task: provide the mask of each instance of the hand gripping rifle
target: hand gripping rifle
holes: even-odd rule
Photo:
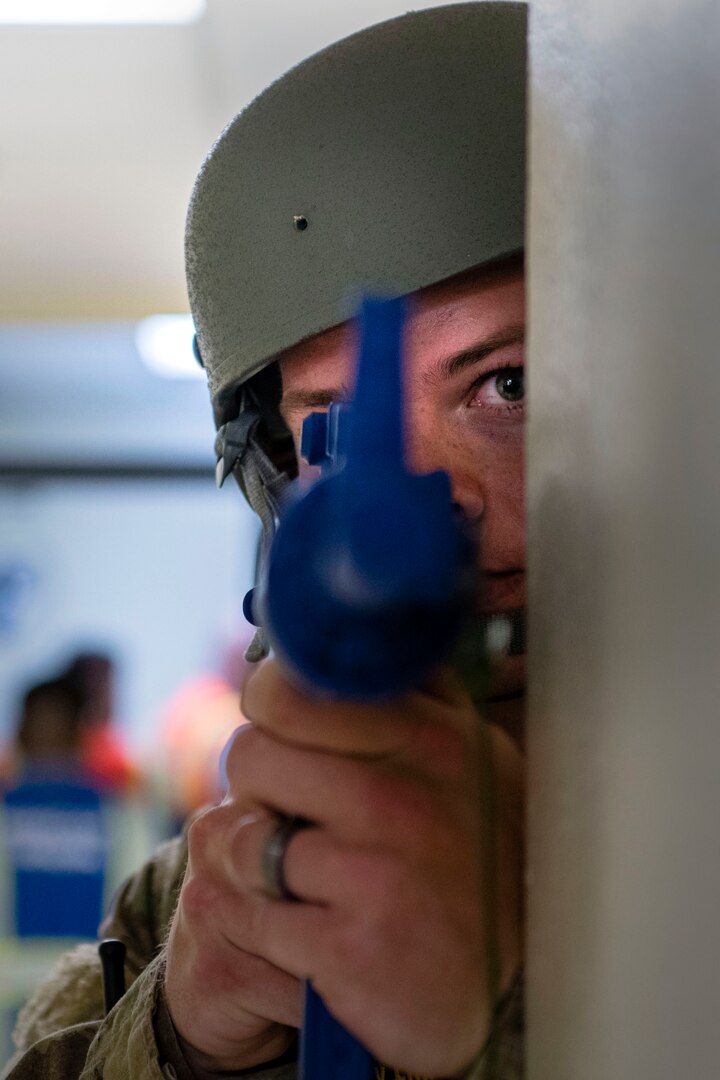
[[[430,672],[450,656],[476,590],[476,554],[453,506],[449,478],[443,471],[419,476],[406,469],[402,385],[403,300],[365,300],[360,312],[360,356],[352,404],[331,404],[327,413],[310,414],[303,426],[302,453],[307,463],[321,467],[321,476],[310,488],[294,490],[284,507],[260,583],[245,606],[253,621],[265,628],[271,647],[287,673],[301,688],[326,696],[365,701],[390,697],[419,686]],[[370,1080],[373,1058],[333,1017],[308,982],[300,1053],[302,1080]]]

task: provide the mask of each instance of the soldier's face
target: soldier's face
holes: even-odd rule
[[[516,264],[488,272],[473,272],[418,292],[413,298],[406,339],[405,385],[410,465],[420,473],[443,468],[450,476],[454,499],[478,529],[482,584],[481,607],[484,612],[494,613],[524,608],[526,602],[524,480],[524,279],[521,267]],[[356,352],[353,325],[345,324],[292,348],[281,361],[283,389],[282,412],[298,444],[302,423],[307,414],[350,395]],[[491,695],[500,702],[521,696],[525,682],[525,657],[507,658],[497,669]],[[315,471],[301,466],[301,473],[311,475]]]

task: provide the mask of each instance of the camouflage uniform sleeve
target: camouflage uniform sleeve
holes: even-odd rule
[[[159,981],[154,1016],[154,1031],[161,1060],[174,1069],[174,1074],[177,1080],[196,1080],[185,1060],[165,1000],[163,980]],[[296,1080],[297,1074],[296,1045],[283,1057],[254,1068],[241,1071],[234,1075],[245,1080]],[[224,1080],[230,1080],[233,1074],[223,1073]]]
[[[42,1039],[25,1052],[16,1054],[6,1067],[2,1074],[3,1080],[37,1080],[41,1077],[45,1080],[72,1080],[79,1077],[84,1065],[88,1049],[100,1025],[99,1021],[78,1024],[64,1029],[60,1032]]]
[[[163,973],[163,956],[159,955],[134,981],[132,986],[104,1020],[80,1024],[60,1030],[43,1038],[12,1064],[4,1075],[4,1080],[84,1080],[179,1080],[172,1064],[163,1061],[156,1043],[153,1024],[154,1005]]]

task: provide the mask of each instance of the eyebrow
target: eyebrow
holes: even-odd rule
[[[350,396],[350,390],[344,386],[340,387],[306,391],[298,390],[283,393],[281,401],[281,410],[291,412],[301,409],[308,409],[327,408],[330,404],[348,400]]]
[[[441,382],[450,380],[467,368],[481,362],[493,353],[507,346],[523,343],[525,338],[525,324],[517,324],[492,334],[461,351],[442,358],[429,370],[422,374],[423,385],[436,385]]]
[[[440,382],[450,380],[468,367],[481,362],[494,352],[502,348],[523,342],[525,337],[525,325],[518,324],[493,334],[459,352],[443,358],[437,362],[431,370],[423,373],[422,380],[425,385],[436,385]],[[283,394],[281,402],[281,411],[294,412],[300,410],[326,408],[334,402],[347,401],[351,396],[351,391],[347,386],[341,385],[336,387],[313,390],[295,390]]]

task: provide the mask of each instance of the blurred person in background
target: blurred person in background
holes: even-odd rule
[[[81,716],[78,753],[81,765],[94,784],[108,793],[121,794],[134,790],[140,782],[140,771],[128,752],[121,732],[114,718],[114,704],[116,665],[111,656],[102,652],[81,652],[72,659],[60,678],[80,700]]]
[[[15,770],[21,777],[27,774],[49,774],[62,773],[67,775],[85,772],[81,757],[83,718],[83,699],[76,687],[60,677],[34,685],[23,695],[14,748]]]
[[[24,695],[15,739],[13,772],[0,798],[0,842],[3,864],[8,874],[10,900],[7,912],[1,912],[9,931],[21,939],[91,939],[102,913],[109,853],[102,790],[81,759],[84,698],[76,686],[62,677],[34,685]]]

